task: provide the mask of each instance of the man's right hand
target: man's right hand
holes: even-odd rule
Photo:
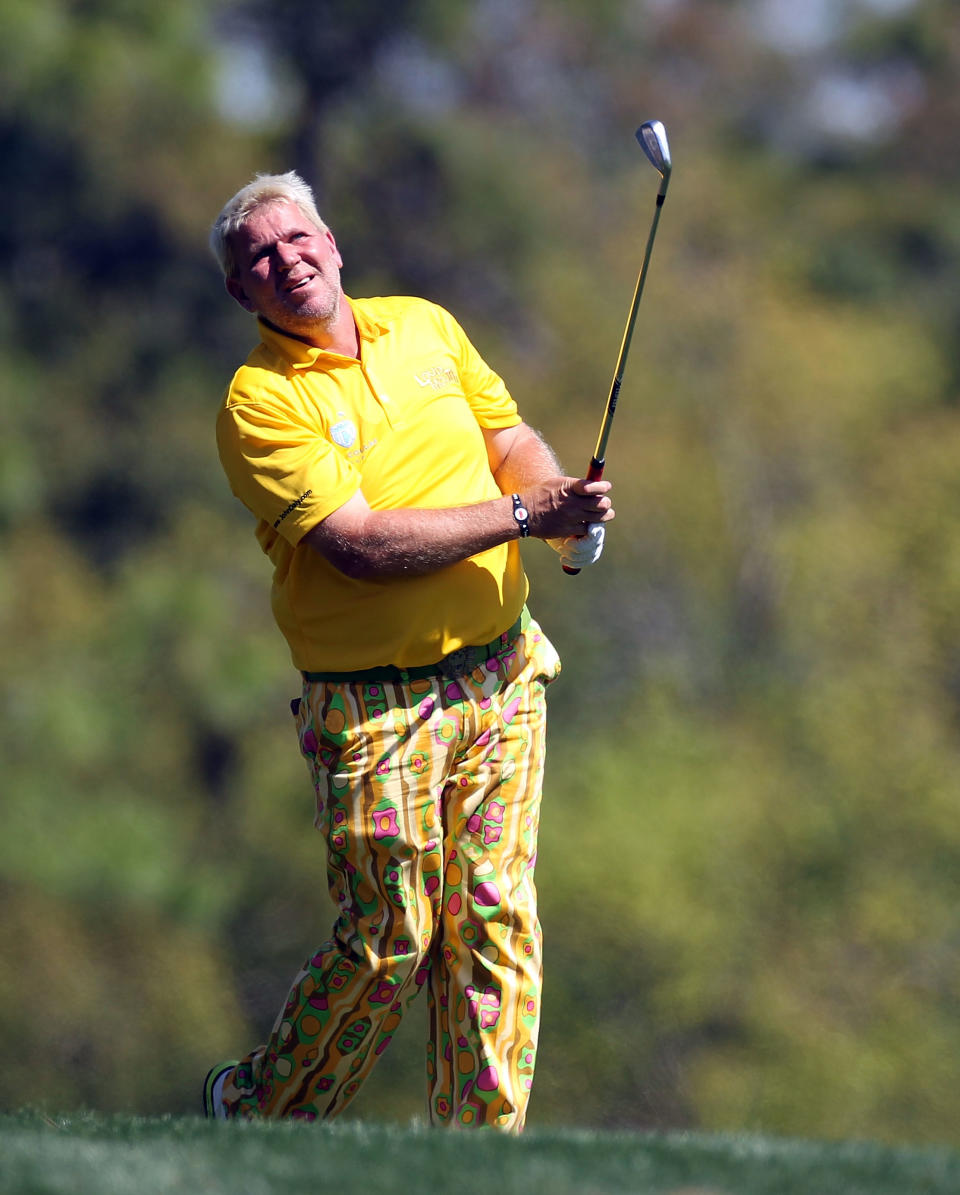
[[[528,522],[531,535],[543,539],[561,539],[571,536],[584,536],[591,525],[608,523],[616,516],[609,495],[611,483],[605,480],[591,481],[569,477],[558,477],[532,486],[520,493],[528,514]]]

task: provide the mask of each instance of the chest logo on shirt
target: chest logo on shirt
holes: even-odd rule
[[[414,376],[416,381],[422,387],[430,387],[439,392],[448,388],[450,383],[457,384],[459,380],[456,371],[450,367],[434,366]]]
[[[334,425],[331,430],[331,437],[335,443],[344,448],[350,448],[356,441],[358,432],[354,423],[349,420],[344,419]]]

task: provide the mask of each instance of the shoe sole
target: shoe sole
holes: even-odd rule
[[[211,1068],[204,1081],[202,1092],[202,1108],[204,1117],[208,1119],[226,1119],[221,1102],[219,1105],[215,1097],[215,1088],[220,1078],[226,1073],[235,1069],[237,1061],[230,1061],[220,1063]]]

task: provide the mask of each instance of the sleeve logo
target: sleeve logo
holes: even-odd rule
[[[278,528],[281,523],[294,511],[303,504],[306,499],[312,495],[312,489],[309,489],[297,499],[289,504],[276,520],[273,524],[274,529]]]

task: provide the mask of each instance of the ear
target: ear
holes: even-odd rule
[[[336,243],[333,233],[329,229],[325,229],[324,234],[331,248],[333,259],[338,269],[343,269],[343,260]]]
[[[225,286],[228,293],[239,305],[249,312],[253,312],[256,310],[243,287],[236,277],[227,277],[225,280]]]

